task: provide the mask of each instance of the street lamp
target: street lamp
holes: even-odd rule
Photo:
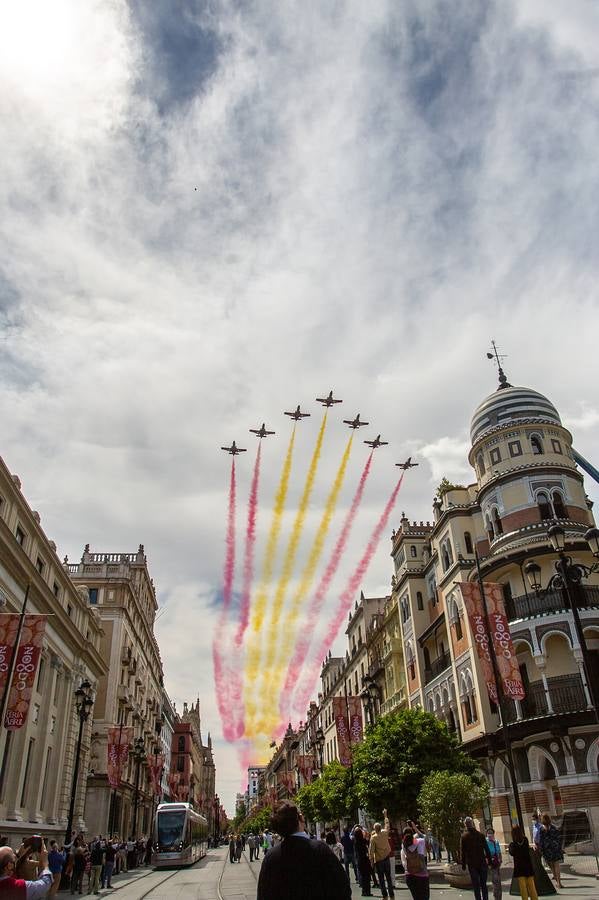
[[[544,596],[551,590],[563,591],[572,615],[577,638],[581,651],[584,676],[588,693],[596,719],[599,723],[598,697],[592,679],[592,669],[590,657],[579,614],[578,603],[575,596],[575,589],[586,579],[599,570],[599,561],[590,566],[573,562],[572,558],[564,553],[566,541],[565,529],[558,525],[552,525],[546,533],[559,559],[554,562],[555,573],[550,578],[546,588],[542,588],[540,566],[533,560],[526,564],[524,570],[532,588],[539,596]],[[599,528],[589,528],[584,536],[594,557],[599,560]]]
[[[218,794],[215,794],[213,802],[214,814],[214,845],[216,849],[219,845],[220,829],[219,813],[220,807],[220,802]]]
[[[362,679],[363,690],[360,695],[362,700],[365,705],[369,724],[374,726],[376,710],[376,703],[381,701],[381,691],[379,686],[371,676],[365,675]]]
[[[144,740],[141,736],[135,739],[132,754],[133,758],[136,763],[136,775],[135,784],[134,805],[132,831],[132,836],[133,840],[137,840],[137,821],[139,797],[139,782],[141,765],[146,760]]]
[[[323,753],[325,741],[324,733],[322,727],[319,726],[315,732],[313,743],[317,750],[319,759],[319,772],[322,773],[323,769]]]
[[[69,809],[67,825],[65,835],[65,844],[71,844],[75,803],[78,783],[82,740],[84,724],[89,717],[94,701],[91,683],[85,679],[75,692],[76,704],[76,710],[79,720],[79,726],[72,783]]]

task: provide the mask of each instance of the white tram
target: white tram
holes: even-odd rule
[[[190,865],[206,855],[209,837],[208,824],[206,818],[196,812],[191,804],[187,803],[172,802],[159,804],[156,812],[153,842],[152,865],[157,868],[173,867]]]

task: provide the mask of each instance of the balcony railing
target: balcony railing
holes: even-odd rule
[[[429,668],[425,669],[424,676],[425,685],[427,684],[451,666],[451,658],[450,653],[447,651],[437,658],[438,659],[433,660]]]
[[[548,591],[545,595],[532,593],[516,597],[507,598],[505,603],[507,616],[509,621],[560,611],[568,609],[569,604],[565,595],[562,591]],[[599,607],[599,586],[578,586],[575,590],[575,601],[579,609]]]
[[[542,682],[535,682],[528,685],[526,698],[520,702],[522,720],[546,716],[579,712],[587,709],[587,703],[580,675],[565,675],[547,679],[549,694],[554,712],[550,712],[546,694]],[[506,721],[510,723],[518,722],[515,701],[507,701]]]

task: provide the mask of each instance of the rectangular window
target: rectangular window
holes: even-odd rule
[[[19,525],[17,525],[15,536],[17,542],[22,546],[24,546],[25,539],[26,537],[25,533]]]
[[[51,719],[50,732],[51,735],[55,734],[56,724],[56,717],[52,715]]]
[[[32,724],[37,725],[39,720],[39,717],[40,707],[37,703],[33,705],[32,720]]]
[[[42,575],[45,567],[45,564],[43,560],[40,556],[38,556],[36,562],[36,567],[39,573]]]
[[[55,706],[58,705],[58,701],[61,684],[61,676],[60,672],[57,672],[54,693],[54,697],[53,702]]]
[[[511,457],[516,457],[522,455],[522,449],[521,444],[519,440],[515,440],[508,443],[509,450]]]
[[[563,452],[559,441],[555,439],[552,439],[552,447],[553,451],[557,454],[562,455]]]
[[[2,764],[0,770],[0,799],[4,800],[4,793],[5,779],[7,771],[11,745],[14,732],[10,731],[6,733],[6,737],[4,751],[2,759]]]
[[[490,452],[490,458],[491,464],[498,464],[501,460],[501,456],[499,448],[493,448]]]
[[[37,692],[41,693],[42,688],[44,679],[46,662],[44,657],[40,657],[36,688]]]
[[[53,582],[53,593],[56,598],[59,598],[60,590],[60,588],[57,582]]]
[[[48,747],[46,758],[46,762],[45,766],[41,799],[41,807],[43,811],[46,807],[47,795],[47,788],[50,769],[51,758],[52,752],[52,748]]]
[[[89,591],[89,600],[90,604],[95,605],[98,603],[98,589],[96,588],[90,588]]]
[[[72,613],[73,611],[72,606],[71,604],[67,604],[67,616],[68,614],[69,618],[72,618]]]
[[[29,742],[27,753],[26,762],[21,795],[20,802],[20,807],[23,808],[26,802],[27,796],[28,781],[30,772],[31,764],[35,742],[35,739],[31,738]]]

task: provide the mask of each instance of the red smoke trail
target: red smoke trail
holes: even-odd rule
[[[309,606],[304,631],[296,645],[294,653],[287,670],[286,680],[281,696],[281,714],[285,717],[290,704],[286,702],[299,679],[301,669],[308,652],[311,639],[318,618],[346,547],[353,524],[360,505],[372,463],[373,452],[371,452],[366,462],[350,507],[346,515],[341,532],[332,553],[328,564]],[[304,676],[302,691],[295,701],[295,710],[302,715],[305,711],[316,675],[313,668]],[[316,664],[320,666],[320,658]]]
[[[254,553],[256,538],[256,526],[260,472],[261,452],[262,441],[259,442],[254,468],[249,497],[242,587],[238,628],[235,637],[235,652],[239,653],[249,621],[250,598],[254,572]],[[241,666],[239,662],[231,674],[231,703],[232,713],[235,718],[234,730],[234,739],[239,739],[243,734],[244,728]]]
[[[213,663],[217,702],[223,726],[223,734],[227,740],[233,740],[234,728],[231,706],[229,699],[230,689],[230,680],[223,664],[223,646],[225,638],[228,613],[231,602],[235,563],[235,524],[236,502],[236,483],[235,460],[233,456],[231,468],[226,539],[226,550],[223,577],[222,606],[218,624],[213,641]]]
[[[403,473],[392,493],[374,530],[364,553],[340,597],[335,614],[323,639],[317,650],[313,655],[311,665],[319,665],[336,637],[339,630],[343,623],[354,596],[362,583],[382,535],[387,526],[388,521],[401,487],[403,479]]]
[[[240,607],[240,620],[235,639],[236,650],[240,649],[249,620],[250,596],[254,570],[254,553],[256,537],[256,525],[261,453],[261,441],[258,447],[249,497],[245,552],[243,572],[243,580]]]

